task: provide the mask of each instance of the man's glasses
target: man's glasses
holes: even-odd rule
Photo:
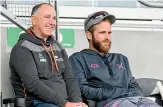
[[[89,19],[86,23],[86,26],[90,20],[93,19],[97,19],[102,18],[108,15],[108,13],[104,11],[99,11],[101,12],[98,12],[91,16]]]

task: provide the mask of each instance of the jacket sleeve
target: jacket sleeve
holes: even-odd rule
[[[133,77],[130,69],[129,64],[127,57],[125,57],[125,60],[127,68],[128,74],[129,84],[128,85],[130,96],[143,96],[142,91],[142,90],[139,85],[136,81],[134,77]]]
[[[101,82],[101,84],[99,81],[99,85],[94,85],[91,83],[87,81],[87,73],[85,64],[83,64],[82,60],[81,60],[79,55],[78,54],[74,54],[69,57],[71,58],[69,58],[72,65],[73,69],[75,75],[78,79],[79,84],[83,97],[89,100],[94,100],[99,101],[108,99],[113,97],[112,95],[114,94],[118,96],[114,96],[114,97],[118,97],[122,91],[124,91],[123,89],[119,88],[114,88],[110,86],[108,85],[110,84],[106,84]]]
[[[45,102],[51,103],[55,104],[59,106],[63,106],[67,101],[63,98],[57,93],[52,90],[42,82],[39,79],[38,73],[37,70],[32,54],[27,48],[18,46],[16,47],[14,47],[11,53],[10,60],[10,66],[13,66],[15,70],[22,80],[24,86],[27,91],[34,94],[35,96],[39,98]]]
[[[70,101],[73,102],[82,102],[81,94],[78,83],[77,79],[76,79],[72,70],[72,67],[68,58],[67,54],[65,50],[63,50],[64,61],[66,66],[65,70],[63,74],[63,77],[65,81],[67,88],[68,96]]]

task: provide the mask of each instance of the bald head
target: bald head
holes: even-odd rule
[[[35,15],[43,5],[48,5],[52,7],[53,7],[51,4],[47,3],[40,3],[42,4],[35,5],[32,9],[31,16]]]

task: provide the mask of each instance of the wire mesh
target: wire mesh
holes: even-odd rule
[[[24,24],[30,25],[31,23],[31,13],[33,6],[41,3],[50,3],[50,0],[5,0],[7,10],[13,13],[15,16],[20,18],[21,19],[26,23]]]

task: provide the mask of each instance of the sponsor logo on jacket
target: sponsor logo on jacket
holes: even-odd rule
[[[43,55],[40,53],[39,54],[40,62],[47,62]]]
[[[98,68],[100,66],[97,64],[91,64],[91,68]]]
[[[55,60],[58,61],[64,61],[64,59],[62,58],[57,57],[59,56],[55,56]]]
[[[117,68],[121,69],[125,69],[125,68],[122,63],[120,64],[116,64]]]

